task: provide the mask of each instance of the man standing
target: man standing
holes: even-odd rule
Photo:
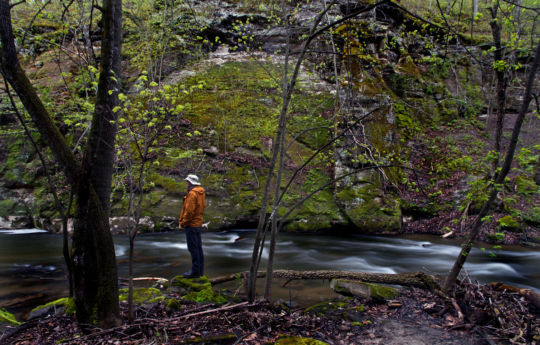
[[[179,228],[185,230],[188,249],[191,255],[192,261],[192,266],[190,271],[184,273],[184,278],[196,278],[204,275],[204,261],[201,236],[203,221],[203,213],[206,207],[205,190],[200,186],[199,177],[193,174],[189,174],[185,179],[188,192],[183,201],[183,205],[179,220]]]

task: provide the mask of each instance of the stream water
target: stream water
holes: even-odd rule
[[[447,274],[459,252],[459,243],[441,239],[437,237],[383,237],[280,234],[275,269],[312,270],[342,270],[389,273],[410,272],[421,270],[433,274]],[[37,230],[13,231],[0,231],[0,306],[21,317],[34,305],[69,295],[62,255],[62,236]],[[512,285],[540,290],[540,250],[520,248],[506,248],[498,250],[473,249],[464,269],[472,280],[482,282],[501,281]],[[180,232],[142,234],[136,238],[134,272],[137,277],[147,276],[171,278],[190,269],[190,259],[184,234]],[[248,270],[251,257],[254,234],[253,230],[237,230],[221,233],[203,233],[203,247],[205,255],[205,273],[212,277]],[[306,304],[314,303],[334,295],[325,281],[295,281],[282,288],[277,281],[274,290],[274,297]],[[128,245],[127,236],[118,236],[114,239],[120,277],[127,277]],[[239,285],[234,282],[225,287],[235,290]],[[265,269],[263,261],[260,268]]]

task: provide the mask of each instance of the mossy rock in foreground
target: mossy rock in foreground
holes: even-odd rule
[[[16,319],[13,314],[10,313],[3,308],[0,308],[0,324],[7,324],[13,326],[19,326],[21,323],[18,321]]]
[[[198,292],[208,288],[211,288],[211,284],[209,280],[206,276],[202,276],[198,278],[185,278],[180,275],[173,277],[171,285],[186,291],[187,292],[191,292],[193,291]]]
[[[274,344],[277,345],[328,345],[328,343],[318,340],[311,338],[304,337],[286,336],[280,336]]]
[[[333,279],[330,285],[333,290],[338,293],[348,296],[356,296],[364,298],[371,298],[375,300],[382,301],[396,297],[399,293],[397,289],[392,287],[377,284],[355,281],[340,279]]]
[[[160,290],[155,288],[136,288],[133,292],[133,299],[134,303],[139,305],[147,303],[153,303],[161,301],[165,298]],[[128,289],[121,289],[119,299],[121,301],[128,301],[128,296],[129,292]]]
[[[73,298],[65,297],[50,302],[46,304],[38,306],[33,309],[28,316],[29,321],[30,320],[35,318],[39,318],[60,313],[66,313],[64,314],[74,315],[76,311],[75,303]]]
[[[182,294],[184,299],[202,303],[217,303],[222,304],[228,302],[228,299],[223,295],[213,290],[210,281],[205,275],[198,278],[185,278],[182,276],[175,276],[172,280],[171,286],[177,289]]]

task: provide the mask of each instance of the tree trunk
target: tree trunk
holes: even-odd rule
[[[110,124],[114,100],[117,96],[119,75],[121,20],[121,0],[106,0],[104,4],[104,30],[102,54],[103,69],[100,78],[98,98],[91,136],[82,166],[72,152],[19,64],[12,31],[9,0],[0,0],[0,37],[2,45],[0,52],[2,74],[14,89],[44,139],[49,145],[56,158],[64,170],[68,179],[77,193],[77,209],[72,251],[74,288],[74,294],[78,321],[82,324],[90,324],[94,319],[96,309],[100,326],[108,327],[114,326],[120,323],[118,299],[117,275],[113,241],[109,230],[108,215],[111,176],[113,168],[106,165],[114,158],[114,143],[116,127]],[[107,88],[112,88],[114,92],[110,96]],[[97,192],[93,185],[94,180],[98,186]]]
[[[496,123],[494,141],[494,151],[498,154],[493,162],[491,176],[494,176],[495,171],[499,163],[502,150],[501,144],[506,106],[506,97],[507,81],[505,69],[501,66],[497,67],[495,64],[503,60],[503,50],[501,42],[501,27],[497,18],[498,8],[498,2],[491,10],[492,19],[490,23],[495,47],[494,56],[495,74],[497,82],[496,87],[496,108],[497,106]]]
[[[78,209],[73,237],[73,260],[76,267],[75,280],[75,297],[79,322],[88,324],[93,316],[93,307],[97,304],[97,316],[102,326],[114,326],[120,323],[116,261],[112,236],[110,232],[109,219],[110,198],[114,158],[115,158],[116,118],[113,109],[118,102],[121,54],[121,9],[121,0],[105,0],[103,6],[103,27],[101,65],[95,109],[88,141],[83,159],[83,167],[84,174],[78,189]],[[95,191],[96,197],[91,197],[90,185]],[[100,205],[96,205],[96,200]]]

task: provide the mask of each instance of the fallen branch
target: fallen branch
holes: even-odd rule
[[[277,270],[273,272],[273,277],[278,278],[283,278],[291,280],[320,280],[343,279],[356,280],[364,282],[387,284],[416,287],[432,291],[439,290],[439,286],[432,276],[428,275],[423,272],[403,273],[394,274],[378,273],[355,272],[347,271],[304,271],[282,270]],[[248,272],[237,273],[210,279],[211,284],[214,285],[247,277]],[[256,277],[261,278],[266,276],[266,272],[259,271]]]
[[[464,316],[462,312],[460,307],[457,302],[454,298],[451,298],[451,302],[455,309],[457,313],[460,324],[462,324],[464,320]]]

